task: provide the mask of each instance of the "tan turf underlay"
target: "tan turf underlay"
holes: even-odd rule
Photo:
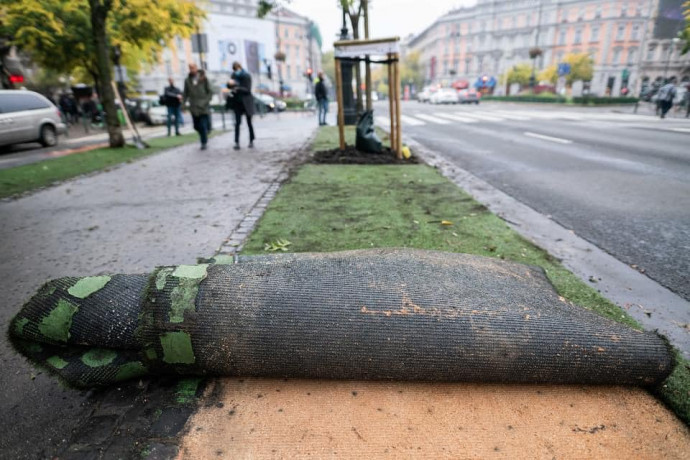
[[[182,441],[180,459],[234,458],[443,458],[690,458],[690,430],[652,396],[642,389],[617,387],[532,385],[449,384],[251,379],[227,378],[213,382],[207,391],[206,404],[187,424],[188,433]]]

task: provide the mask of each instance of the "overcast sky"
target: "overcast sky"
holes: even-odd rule
[[[408,34],[421,32],[437,18],[455,7],[475,4],[477,0],[370,0],[370,34],[371,38],[398,36],[404,39]],[[340,30],[342,26],[342,14],[337,0],[292,0],[288,8],[315,21],[319,25],[324,41],[323,51],[332,49],[332,44]],[[348,28],[351,33],[351,28],[348,23]],[[363,34],[363,24],[360,29]]]

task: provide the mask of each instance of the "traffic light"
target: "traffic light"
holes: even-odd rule
[[[266,67],[267,74],[267,78],[270,80],[272,80],[272,69],[270,64],[267,64]]]
[[[313,80],[313,70],[312,68],[308,68],[306,72],[306,75],[310,82],[314,81]]]

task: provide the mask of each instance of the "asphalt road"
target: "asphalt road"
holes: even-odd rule
[[[408,101],[402,106],[404,132],[423,144],[442,153],[457,165],[561,224],[623,262],[632,265],[665,287],[690,301],[690,120],[680,118],[660,120],[651,116],[614,113],[608,109],[562,108],[492,103],[483,103],[478,106],[435,106]],[[377,123],[386,124],[387,104],[379,103],[376,108]]]

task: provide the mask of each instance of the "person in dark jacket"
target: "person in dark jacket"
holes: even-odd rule
[[[206,151],[208,139],[208,133],[210,125],[209,116],[210,102],[213,96],[211,88],[203,70],[199,70],[195,64],[190,64],[189,67],[190,72],[184,84],[183,101],[189,103],[189,108],[192,115],[194,128],[200,134],[201,149]]]
[[[179,137],[180,133],[179,129],[182,117],[181,111],[182,95],[182,91],[174,85],[173,79],[169,77],[169,85],[164,90],[163,100],[164,104],[167,108],[167,136],[171,136],[171,128],[173,117],[174,119],[175,134]]]
[[[254,98],[251,92],[252,82],[251,75],[243,69],[239,62],[233,62],[233,70],[232,79],[228,82],[227,87],[233,92],[228,102],[234,111],[235,115],[235,141],[234,150],[240,150],[239,140],[241,123],[243,113],[246,117],[249,133],[249,148],[253,148],[255,137],[252,121],[252,117],[255,112]]]
[[[326,121],[326,117],[328,112],[328,107],[329,101],[328,99],[327,88],[325,84],[323,72],[318,72],[318,77],[314,92],[318,107],[318,115],[319,125],[322,126],[327,125]]]

